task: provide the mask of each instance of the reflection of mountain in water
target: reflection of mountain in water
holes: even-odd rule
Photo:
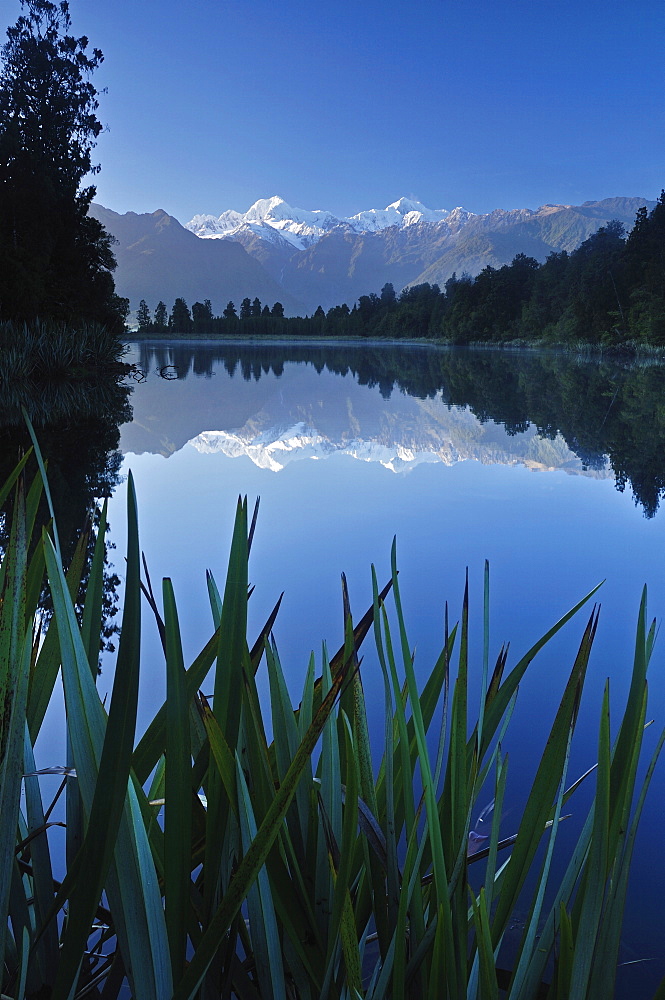
[[[535,428],[530,426],[523,434],[510,436],[502,425],[489,421],[481,423],[468,408],[447,406],[440,395],[424,400],[397,393],[387,402],[377,393],[369,393],[347,376],[342,379],[324,372],[319,376],[304,367],[282,376],[290,392],[299,391],[291,408],[286,405],[283,392],[276,408],[263,407],[240,427],[229,430],[211,430],[200,433],[189,442],[202,453],[221,452],[230,456],[246,455],[259,467],[278,471],[293,460],[305,458],[318,459],[341,453],[362,461],[379,463],[394,472],[405,472],[422,463],[439,462],[449,465],[472,458],[487,464],[514,464],[519,462],[535,469],[561,469],[583,472],[582,462],[569,450],[560,435],[550,441],[539,437]]]
[[[380,345],[212,344],[145,342],[135,347],[135,360],[150,374],[134,397],[135,422],[122,432],[122,450],[170,453],[209,430],[226,432],[226,446],[259,457],[259,446],[264,447],[262,462],[282,464],[287,455],[286,440],[324,449],[324,442],[337,442],[333,450],[347,449],[359,457],[375,457],[394,468],[409,467],[417,460],[453,461],[466,456],[486,461],[515,462],[598,475],[613,474],[620,491],[628,484],[647,517],[654,515],[665,490],[665,367],[658,365],[631,366],[583,360],[562,355]],[[164,373],[178,376],[167,384],[154,375],[164,365],[175,366]],[[469,408],[465,417],[458,408]]]
[[[134,422],[123,429],[121,444],[123,451],[169,454],[190,443],[200,451],[248,456],[258,466],[276,471],[297,458],[321,458],[340,452],[365,461],[375,461],[394,471],[406,471],[423,462],[453,463],[470,458],[486,463],[522,464],[535,469],[557,469],[599,477],[612,474],[600,442],[592,437],[581,416],[596,412],[592,384],[597,379],[597,425],[613,427],[614,385],[597,365],[579,365],[567,359],[411,348],[271,345],[194,345],[190,342],[168,345],[145,343],[135,347],[137,362],[148,375],[134,396]],[[611,377],[624,379],[628,373],[613,367]],[[169,381],[154,377],[160,370]]]

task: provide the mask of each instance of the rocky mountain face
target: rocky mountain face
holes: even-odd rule
[[[453,273],[476,275],[486,266],[499,267],[510,262],[518,252],[543,261],[551,252],[576,249],[587,237],[612,219],[620,220],[629,232],[639,208],[656,204],[643,198],[611,198],[579,205],[545,205],[537,209],[497,210],[481,216],[461,208],[432,210],[411,199],[402,198],[381,210],[372,209],[342,220],[329,212],[294,209],[279,197],[257,201],[245,214],[229,210],[219,216],[197,215],[184,227],[163,211],[142,215],[119,215],[94,204],[91,211],[118,240],[116,283],[119,294],[129,297],[133,309],[143,297],[153,309],[160,297],[170,306],[176,296],[183,296],[189,304],[209,298],[218,314],[230,298],[238,305],[243,297],[258,297],[264,303],[282,302],[288,315],[312,313],[319,304],[325,309],[344,302],[351,306],[360,295],[378,291],[388,281],[399,291],[406,286],[427,282],[442,286]]]

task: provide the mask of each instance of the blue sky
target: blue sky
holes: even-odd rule
[[[616,195],[656,197],[665,183],[665,3],[661,0],[527,0],[424,0],[345,3],[321,0],[70,0],[73,30],[104,51],[105,61],[93,81],[108,92],[100,97],[100,118],[109,129],[98,140],[98,201],[119,212],[164,209],[185,223],[197,212],[245,211],[256,199],[277,194],[301,209],[325,208],[341,216],[384,206],[402,196],[414,196],[431,208],[463,206],[475,212],[581,201]],[[3,0],[0,8],[8,25],[20,14],[19,0]]]

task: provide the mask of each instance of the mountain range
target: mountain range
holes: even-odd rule
[[[652,208],[656,203],[640,197],[618,197],[586,202],[579,206],[546,204],[537,209],[496,210],[487,214],[475,214],[462,208],[432,210],[412,199],[402,198],[383,209],[367,210],[343,219],[329,212],[295,209],[279,197],[256,201],[246,213],[228,210],[218,216],[198,214],[184,226],[161,209],[149,214],[118,214],[95,203],[89,211],[116,238],[116,289],[136,309],[142,297],[153,310],[161,298],[170,308],[176,296],[183,296],[189,304],[209,298],[217,315],[230,299],[238,306],[244,297],[258,297],[264,305],[280,301],[289,315],[310,314],[320,305],[325,309],[344,302],[351,306],[361,295],[379,291],[389,281],[397,290],[425,282],[442,286],[453,273],[476,275],[486,266],[500,267],[521,252],[542,262],[551,252],[572,251],[601,226],[616,218],[630,231],[639,207]]]

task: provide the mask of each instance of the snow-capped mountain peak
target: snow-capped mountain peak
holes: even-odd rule
[[[310,211],[294,208],[278,195],[270,198],[257,200],[244,214],[229,209],[218,217],[207,215],[196,215],[185,227],[201,238],[233,238],[248,230],[274,243],[275,232],[281,234],[294,248],[301,249],[316,241],[327,231],[343,222],[327,211],[318,210]]]
[[[278,218],[286,216],[292,213],[292,209],[283,199],[277,196],[267,199],[259,199],[248,210],[243,217],[245,221],[262,221],[269,217]]]
[[[245,221],[262,221],[277,226],[281,223],[309,224],[314,227],[320,227],[328,221],[333,221],[336,225],[338,221],[330,212],[319,210],[309,211],[292,207],[282,198],[276,196],[269,199],[261,199],[254,203],[243,217]]]
[[[441,223],[451,214],[445,209],[431,210],[418,201],[403,197],[392,203],[384,209],[371,209],[346,218],[337,217],[325,210],[310,211],[293,207],[280,197],[276,196],[257,200],[244,214],[229,209],[217,217],[205,214],[196,215],[185,227],[201,238],[234,238],[248,230],[274,242],[274,231],[280,233],[292,246],[302,249],[316,242],[327,232],[339,226],[346,227],[358,233],[372,233],[394,226],[404,227],[422,222]]]
[[[419,202],[402,197],[381,210],[373,209],[359,213],[348,220],[354,229],[359,232],[367,231],[371,232],[397,225],[402,227],[425,221],[435,223],[443,221],[449,213],[446,209],[432,210],[427,208]]]

